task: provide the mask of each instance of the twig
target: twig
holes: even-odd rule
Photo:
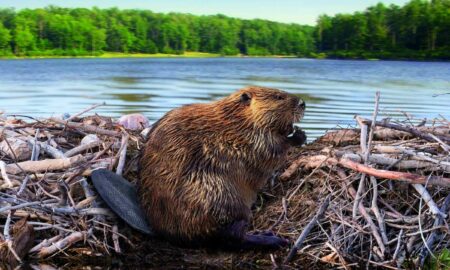
[[[450,153],[450,146],[445,143],[439,138],[433,134],[430,133],[429,135],[438,142],[439,142],[439,143],[444,150],[449,153]]]
[[[384,245],[385,244],[387,244],[388,240],[385,227],[385,222],[383,216],[382,216],[377,203],[378,193],[378,184],[375,178],[376,177],[371,176],[370,178],[371,182],[373,189],[372,187],[373,192],[372,197],[371,209],[375,215],[376,218],[378,223],[380,233],[382,237]]]
[[[397,240],[396,248],[395,249],[392,260],[395,261],[396,261],[397,257],[399,253],[402,241],[402,238],[404,230],[402,229],[401,229],[398,235]]]
[[[288,255],[285,259],[284,262],[285,264],[291,261],[294,256],[313,227],[316,223],[323,215],[327,209],[329,205],[331,199],[331,195],[328,195],[320,207],[317,213],[316,214],[306,226],[298,238],[295,242]]]
[[[426,247],[428,247],[432,248],[434,244],[439,238],[440,237],[437,231],[433,231],[426,242]],[[419,255],[419,266],[422,267],[428,255],[429,249],[424,247],[421,251]],[[445,199],[442,205],[440,210],[443,214],[447,212],[450,205],[450,193]],[[433,228],[436,228],[442,225],[443,221],[443,220],[442,216],[438,215],[435,218],[434,225],[433,223]]]
[[[101,145],[101,141],[94,141],[87,144],[81,145],[80,145],[65,152],[63,156],[66,157],[71,157],[75,155],[83,152],[90,149],[98,146]]]
[[[37,255],[41,258],[43,258],[53,254],[54,253],[62,250],[73,244],[78,242],[84,239],[85,237],[85,233],[79,232],[74,232],[69,235],[63,239],[62,239],[48,247],[42,247]]]
[[[362,204],[359,204],[359,211],[361,214],[365,219],[371,229],[372,233],[376,240],[382,254],[378,254],[383,260],[384,258],[384,254],[386,249],[381,236],[380,235],[378,231],[378,229],[367,212],[365,208]],[[356,192],[354,188],[350,185],[349,185],[347,189],[351,196],[354,198],[356,197]]]
[[[439,207],[438,207],[429,193],[426,189],[425,187],[420,184],[413,184],[413,186],[419,194],[423,199],[430,209],[430,210],[434,216],[438,215],[442,217],[442,218],[446,218],[447,216],[448,215],[440,211]]]
[[[366,138],[367,132],[367,125],[365,125],[359,117],[356,118],[361,127],[361,149],[364,156],[364,165],[369,165],[369,159],[373,137],[373,134],[375,129],[379,106],[380,93],[381,92],[377,91],[375,97],[375,108],[373,114],[371,126],[370,131],[368,137],[367,146],[366,144],[367,136]],[[358,212],[359,205],[361,202],[361,196],[365,189],[364,187],[366,174],[362,173],[358,188],[355,199],[353,207],[353,212],[352,216],[355,220]]]
[[[13,186],[13,184],[8,176],[7,172],[6,163],[4,161],[0,160],[0,169],[1,175],[6,184],[9,188],[12,188]]]
[[[415,136],[430,142],[435,142],[434,138],[428,134],[422,132],[412,127],[407,127],[395,124],[388,123],[383,121],[377,121],[375,125],[380,126],[409,133]],[[446,138],[441,136],[438,136],[441,140],[446,142],[450,142],[450,138]],[[372,121],[367,119],[363,119],[365,123],[370,124],[372,123]]]
[[[41,248],[46,247],[57,241],[61,239],[62,236],[61,235],[57,235],[53,237],[52,238],[43,240],[42,242],[30,249],[29,253],[33,253],[38,252]]]
[[[96,108],[100,106],[103,106],[107,104],[104,101],[103,103],[95,104],[73,115],[66,119],[65,120],[66,122],[70,122],[73,119],[79,116]]]
[[[120,150],[119,151],[119,159],[117,167],[116,172],[118,175],[122,175],[125,163],[129,136],[126,132],[122,137],[121,146]]]
[[[112,236],[114,247],[115,252],[117,253],[121,253],[121,249],[120,247],[118,233],[118,227],[117,225],[113,225],[112,230]]]
[[[6,166],[6,171],[12,174],[18,174],[22,172],[41,172],[49,170],[60,170],[69,168],[81,163],[85,162],[85,158],[81,155],[78,155],[70,158],[58,159],[48,159],[36,161],[26,161],[15,164],[10,164]],[[0,164],[1,167],[1,161]]]
[[[36,129],[35,136],[33,142],[34,142],[33,145],[31,159],[31,161],[35,161],[39,159],[40,148],[38,144],[39,129]]]
[[[50,120],[57,123],[64,125],[65,125],[70,128],[73,128],[82,130],[86,132],[95,133],[110,136],[119,137],[121,134],[121,132],[100,128],[96,126],[73,122],[67,122],[64,120],[62,120],[54,117],[49,119]]]
[[[22,182],[22,183],[16,195],[19,196],[20,196],[25,189],[30,178],[29,175],[27,175]]]
[[[365,190],[365,180],[366,174],[362,172],[360,179],[353,206],[352,213],[352,219],[356,219],[358,212],[359,205],[361,201],[361,197]],[[367,137],[367,132],[368,130],[367,125],[362,123],[357,116],[357,120],[360,125],[361,130],[360,137],[360,143],[361,151],[365,158],[366,154],[364,153],[368,152],[367,143],[366,145]],[[365,165],[368,159],[364,159],[363,161]]]

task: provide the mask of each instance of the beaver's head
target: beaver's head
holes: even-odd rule
[[[293,123],[298,121],[303,117],[305,108],[305,102],[297,96],[277,89],[254,86],[249,86],[238,91],[232,95],[232,98],[236,99],[244,109],[247,115],[257,127],[278,133],[286,136],[293,131]]]

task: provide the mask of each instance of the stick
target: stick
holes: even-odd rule
[[[329,166],[340,165],[344,167],[358,172],[362,172],[379,178],[384,178],[394,180],[404,181],[413,184],[425,184],[427,181],[427,177],[410,173],[376,169],[371,167],[369,167],[346,158],[334,158],[324,155],[315,155],[317,156],[302,157],[292,163],[292,164],[280,177],[280,178],[286,179],[301,166],[305,169],[310,169],[322,166]],[[445,187],[450,187],[450,178],[448,178],[437,176],[431,176],[427,184]]]
[[[125,164],[127,149],[128,142],[129,138],[129,135],[125,133],[122,137],[121,146],[119,153],[119,161],[117,167],[116,172],[118,175],[122,175]]]
[[[294,256],[313,227],[321,218],[327,209],[329,205],[331,199],[331,195],[328,195],[320,207],[317,213],[306,226],[294,244],[285,260],[284,261],[285,264],[291,261]]]
[[[433,134],[430,133],[429,135],[438,142],[439,142],[441,146],[446,152],[450,153],[450,146],[445,143],[439,138]]]
[[[33,253],[38,252],[41,248],[46,247],[57,241],[61,239],[62,236],[61,235],[57,235],[53,237],[52,238],[43,240],[42,242],[30,249],[29,253]]]
[[[77,243],[85,238],[85,234],[81,232],[74,232],[69,235],[63,239],[62,239],[48,247],[44,247],[39,251],[38,256],[40,258],[44,258],[54,253],[62,250],[68,247],[73,244]]]
[[[362,198],[361,197],[365,190],[365,179],[366,175],[367,174],[363,173],[360,178],[357,191],[352,210],[352,217],[355,221],[358,213],[359,204],[360,204]],[[360,125],[361,129],[360,138],[360,143],[361,151],[365,157],[368,150],[366,143],[367,139],[367,129],[368,131],[367,125],[363,124],[357,116],[357,120]],[[367,159],[363,159],[365,165],[367,163]]]
[[[382,253],[378,255],[383,259],[384,259],[384,254],[386,249],[382,239],[378,231],[378,229],[367,212],[365,208],[362,204],[359,204],[359,211],[363,217],[364,217],[370,228],[375,239],[376,240],[381,252]],[[356,196],[356,192],[354,188],[350,185],[348,185],[347,189],[351,196],[355,198]]]
[[[7,171],[7,166],[5,162],[1,160],[0,161],[0,172],[2,177],[6,184],[8,188],[12,188],[13,186],[13,184],[8,176]]]
[[[95,133],[110,136],[119,137],[121,134],[121,132],[100,128],[96,126],[73,122],[67,122],[63,120],[56,118],[53,117],[48,120],[64,125],[65,125],[70,128],[73,128],[82,130],[86,132]]]
[[[434,138],[428,134],[422,132],[412,127],[407,127],[395,124],[388,123],[383,121],[377,121],[375,125],[380,126],[396,130],[407,132],[415,136],[430,142],[435,142]],[[440,136],[439,139],[446,142],[450,142],[450,138],[448,138]],[[372,123],[372,121],[367,119],[363,119],[365,123],[370,124]]]
[[[68,122],[77,117],[83,114],[96,108],[100,106],[103,106],[107,104],[104,101],[103,103],[95,104],[87,108],[82,111],[77,113],[72,116],[68,117],[70,118],[65,119],[66,122]]]
[[[380,170],[366,166],[362,164],[356,163],[348,159],[342,158],[338,161],[338,164],[350,169],[361,172],[380,178],[384,178],[394,180],[406,181],[412,184],[423,184],[427,183],[428,177],[423,176],[410,173],[382,170]],[[431,185],[435,185],[445,187],[450,187],[450,178],[448,178],[437,176],[430,176],[428,183]]]
[[[94,141],[87,144],[81,145],[78,146],[69,150],[62,155],[65,157],[71,157],[75,155],[83,152],[90,149],[99,146],[103,142],[99,141]]]
[[[367,146],[366,144],[367,136],[366,138],[367,132],[367,124],[366,126],[358,116],[357,120],[361,127],[361,143],[360,141],[362,153],[364,154],[364,165],[369,165],[369,159],[375,126],[376,120],[378,113],[379,105],[380,93],[381,92],[377,91],[375,97],[375,108],[373,114],[371,126],[370,131],[368,137]],[[355,220],[358,212],[359,204],[361,203],[362,195],[365,189],[365,179],[366,175],[364,172],[361,176],[353,207],[353,211],[352,216]],[[387,237],[386,240],[387,242]]]
[[[39,133],[39,129],[36,129],[35,136],[33,142],[33,146],[32,150],[31,161],[35,161],[39,159],[39,155],[40,151],[38,143],[37,145]]]
[[[381,213],[377,204],[378,192],[378,184],[375,178],[376,177],[371,176],[370,178],[373,189],[371,208],[371,209],[375,215],[376,218],[378,223],[380,233],[384,244],[387,244],[388,240],[385,228],[385,223],[384,219],[381,214]]]
[[[15,164],[6,165],[6,172],[13,174],[18,174],[22,172],[29,172],[33,173],[38,172],[58,170],[68,169],[81,163],[86,162],[85,158],[81,155],[78,155],[70,158],[58,159],[48,159],[37,161],[26,161]],[[1,166],[1,161],[0,164]]]
[[[419,194],[423,199],[430,209],[433,215],[437,215],[442,217],[443,218],[447,218],[447,214],[444,213],[446,212],[441,212],[439,208],[436,204],[431,196],[427,190],[423,185],[419,184],[413,184],[413,186]]]
[[[441,236],[439,235],[437,231],[433,231],[426,242],[426,246],[432,248],[434,244]],[[428,255],[429,251],[426,247],[423,247],[419,255],[419,266],[422,267]],[[445,213],[447,212],[450,205],[450,193],[445,199],[441,207],[440,212]],[[441,226],[443,223],[443,217],[439,215],[437,215],[434,222],[433,227],[434,228]]]
[[[119,242],[118,231],[118,227],[117,225],[113,225],[112,230],[112,237],[114,245],[115,252],[117,253],[121,253],[121,250]]]
[[[27,175],[22,182],[22,183],[16,195],[16,196],[20,196],[21,194],[25,189],[29,180],[30,180],[30,177]]]

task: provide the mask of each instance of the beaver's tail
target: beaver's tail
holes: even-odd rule
[[[138,198],[135,186],[119,175],[105,169],[99,169],[92,172],[91,179],[97,191],[101,197],[114,212],[134,229],[146,234],[153,234],[145,215],[138,201]]]

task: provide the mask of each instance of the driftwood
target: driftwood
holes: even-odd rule
[[[37,161],[25,161],[23,162],[10,164],[6,166],[6,172],[10,174],[19,174],[22,172],[29,173],[33,173],[49,171],[62,170],[67,169],[80,164],[87,161],[82,155],[78,155],[70,158],[56,159],[48,159]]]

